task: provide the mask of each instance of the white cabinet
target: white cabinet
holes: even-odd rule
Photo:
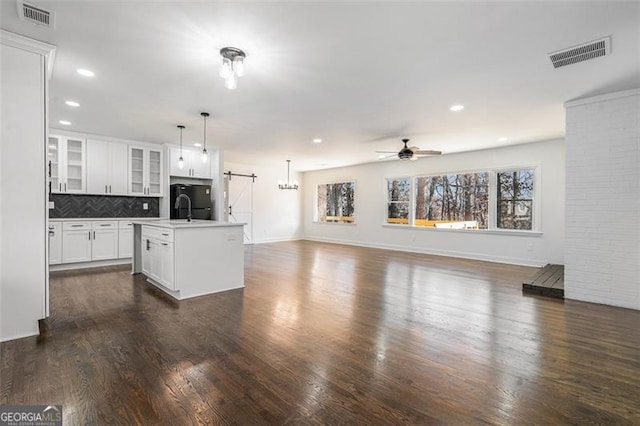
[[[202,162],[202,155],[201,151],[196,151],[185,149],[182,150],[182,155],[184,162],[183,168],[178,168],[178,162],[181,152],[180,148],[170,148],[170,175],[175,176],[200,178],[207,179],[211,179],[211,163],[209,158],[206,162]]]
[[[50,192],[57,193],[86,193],[86,143],[85,139],[50,135],[48,139],[48,164],[50,180]]]
[[[114,143],[95,140],[87,140],[86,148],[87,150],[87,193],[96,194],[127,195],[127,145],[119,143]]]
[[[118,238],[118,258],[131,258],[133,253],[133,227],[131,221],[119,221]]]
[[[92,224],[91,259],[92,260],[97,260],[116,259],[118,256],[118,223],[115,221],[94,221]]]
[[[174,252],[173,233],[166,230],[154,227],[142,226],[142,272],[148,277],[161,285],[175,291],[174,266]]]
[[[153,196],[157,197],[162,196],[162,185],[163,181],[162,164],[162,148],[155,148],[129,145],[129,183],[128,194],[140,196]]]
[[[48,236],[49,234],[49,264],[54,265],[62,263],[62,224],[59,222],[50,222]]]
[[[62,236],[62,263],[68,263],[85,262],[91,260],[92,238],[91,222],[64,222]]]

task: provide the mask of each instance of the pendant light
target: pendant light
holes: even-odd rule
[[[183,129],[186,127],[183,125],[178,125],[177,128],[179,129],[180,139],[180,156],[178,160],[178,164],[177,164],[179,169],[183,169],[184,167],[184,161],[182,153],[182,139]]]
[[[203,140],[202,161],[205,164],[208,160],[208,153],[206,147],[206,121],[210,114],[206,112],[202,112],[201,115],[203,118],[203,125],[204,133]]]
[[[286,160],[287,162],[287,180],[285,181],[278,181],[278,188],[284,190],[297,190],[299,187],[297,180],[291,181],[290,178],[290,161],[292,160]]]

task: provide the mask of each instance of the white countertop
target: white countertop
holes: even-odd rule
[[[49,222],[57,221],[55,222],[86,221],[135,221],[133,220],[140,221],[149,221],[166,220],[168,219],[153,217],[149,218],[133,217],[115,217],[111,218],[105,217],[99,218],[49,218]]]
[[[201,220],[195,219],[189,222],[185,219],[175,219],[171,220],[167,219],[155,220],[140,220],[134,219],[130,221],[135,224],[175,229],[180,228],[198,228],[221,227],[225,227],[244,226],[246,223],[235,223],[219,221],[205,220]]]

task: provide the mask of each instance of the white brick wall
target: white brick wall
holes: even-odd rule
[[[569,298],[636,309],[640,308],[640,91],[637,89],[573,101],[566,103],[566,178],[565,271],[565,296]]]

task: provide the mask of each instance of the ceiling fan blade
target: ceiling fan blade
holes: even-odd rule
[[[376,153],[381,154],[397,154],[397,151],[375,151]]]
[[[398,156],[397,155],[397,153],[392,153],[389,155],[383,156],[378,158],[378,160],[385,160],[390,158]]]
[[[431,150],[418,150],[413,152],[416,155],[431,156],[436,155],[441,155],[442,153],[441,151]]]

